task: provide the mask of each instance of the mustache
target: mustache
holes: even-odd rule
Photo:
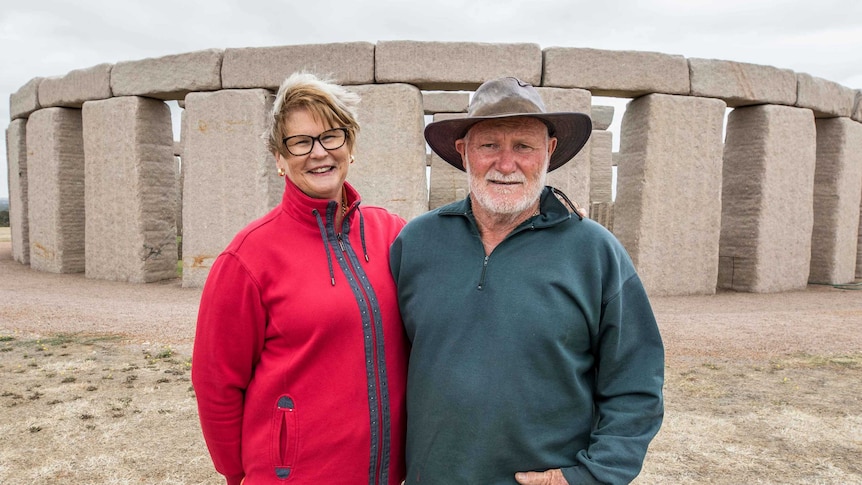
[[[500,183],[526,183],[527,181],[526,176],[521,173],[512,173],[507,175],[496,171],[494,172],[490,172],[486,174],[485,179],[486,181]]]

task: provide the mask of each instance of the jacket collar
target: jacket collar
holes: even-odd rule
[[[554,189],[549,186],[545,186],[540,196],[540,210],[541,214],[533,219],[531,223],[533,227],[540,228],[551,227],[571,219],[572,215],[568,209],[554,194]],[[441,208],[439,212],[441,216],[459,215],[467,217],[472,219],[472,202],[469,194],[466,198]]]
[[[335,212],[338,208],[337,202],[327,199],[318,199],[310,197],[304,193],[289,179],[285,176],[285,188],[282,200],[282,210],[289,214],[294,218],[300,221],[308,221],[316,224],[313,210],[317,210],[322,217],[327,220],[332,219],[334,220]],[[360,197],[358,192],[348,183],[344,181],[343,188],[349,209],[345,218],[351,218],[353,212],[360,202]]]

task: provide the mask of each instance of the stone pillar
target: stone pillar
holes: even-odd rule
[[[176,183],[170,110],[164,102],[150,98],[126,96],[85,102],[83,106],[84,150],[85,154],[86,276],[90,278],[137,283],[147,283],[177,277],[177,250],[175,216]]]
[[[32,112],[26,125],[27,168],[30,256],[31,267],[36,270],[57,273],[70,273],[83,272],[85,268],[84,158],[81,110],[66,108],[47,108]]]
[[[205,281],[213,262],[239,230],[280,203],[286,181],[278,176],[274,157],[267,149],[262,135],[266,129],[266,121],[272,105],[271,92],[261,89],[189,93],[185,99],[183,139],[183,197],[183,287],[201,287]]]
[[[622,121],[617,197],[614,206],[614,232],[629,252],[649,293],[655,295],[711,294],[715,292],[718,267],[718,249],[721,207],[722,131],[725,103],[721,100],[658,94],[652,94],[634,100],[629,104]]]
[[[613,133],[605,130],[593,130],[590,143],[590,184],[589,201],[591,205],[595,203],[608,203],[612,202],[613,155],[612,156],[613,144]]]
[[[361,125],[355,153],[355,163],[351,165],[347,179],[359,192],[365,205],[381,206],[409,220],[428,211],[428,191],[426,177],[426,161],[425,142],[423,137],[424,121],[422,96],[419,90],[413,86],[404,84],[352,86],[348,87],[362,97],[358,107],[358,118]]]
[[[469,192],[469,181],[466,173],[455,168],[432,151],[430,155],[430,182],[429,209],[435,209],[455,201],[465,199]],[[434,115],[433,121],[464,117],[463,113],[440,113]]]
[[[728,117],[724,156],[719,274],[719,287],[742,291],[765,293],[806,288],[810,268],[813,215],[813,192],[816,155],[816,133],[813,112],[809,109],[772,105],[761,105],[734,109]]]
[[[562,190],[570,199],[581,207],[588,211],[590,206],[590,165],[591,140],[588,140],[582,150],[570,161],[548,175],[546,184]],[[581,89],[543,88],[536,88],[544,102],[547,112],[565,112],[572,111],[591,115],[591,95],[589,91]]]
[[[857,242],[856,265],[856,278],[862,279],[862,207],[860,207],[860,215],[858,235]]]
[[[23,264],[30,264],[28,197],[26,131],[27,119],[16,119],[11,121],[6,133],[7,162],[9,193],[9,211],[11,234],[11,247],[13,260]]]
[[[809,281],[813,283],[842,284],[853,282],[855,278],[860,214],[860,200],[862,196],[862,125],[848,118],[825,118],[815,120],[817,153],[814,183],[814,218],[811,247],[811,261]]]

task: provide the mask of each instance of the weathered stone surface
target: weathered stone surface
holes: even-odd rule
[[[175,213],[176,181],[170,109],[163,101],[139,97],[116,97],[107,100],[89,101],[83,104],[85,168],[85,275],[89,278],[136,283],[147,283],[177,277],[177,250]]]
[[[361,123],[361,129],[357,142],[355,154],[355,163],[351,165],[347,180],[360,192],[364,204],[381,206],[409,220],[428,210],[428,192],[426,178],[426,156],[424,139],[422,135],[424,124],[421,92],[414,87],[404,84],[368,85],[349,87],[362,98],[358,108],[358,118]]]
[[[690,91],[688,63],[683,56],[651,52],[631,51],[620,51],[577,48],[551,47],[544,50],[544,59],[543,86],[554,87],[572,87],[590,90],[594,96],[635,97],[651,93],[677,94],[688,95]]]
[[[283,193],[285,181],[277,176],[275,160],[260,137],[266,129],[266,120],[272,104],[272,97],[269,91],[261,89],[247,90],[224,90],[213,93],[190,93],[185,100],[183,139],[184,145],[183,170],[184,174],[183,229],[183,287],[201,287],[205,281],[212,263],[239,230],[255,219],[265,214],[280,202]]]
[[[614,202],[595,202],[590,204],[590,217],[597,222],[602,225],[608,230],[613,232],[614,212]]]
[[[68,108],[45,108],[31,113],[26,128],[30,261],[31,266],[34,270],[57,273],[75,273],[84,271],[84,237],[85,225],[84,202],[84,159],[81,110]]]
[[[343,85],[374,83],[374,44],[367,42],[352,42],[350,43],[316,44],[249,48],[232,48],[224,50],[224,58],[221,71],[222,89],[243,88],[266,88],[276,91],[285,79],[291,74],[297,71],[307,71],[325,78],[330,78]]]
[[[612,181],[613,175],[612,171],[613,159],[612,155],[613,143],[613,133],[608,131],[600,130],[593,130],[590,142],[590,184],[589,201],[591,206],[597,203],[607,203],[612,202]]]
[[[629,252],[650,295],[713,294],[716,287],[721,204],[722,144],[722,129],[725,107],[724,102],[713,99],[653,94],[636,99],[629,103],[622,121],[620,157],[617,175],[617,195],[614,205],[614,232]]]
[[[796,74],[791,70],[761,65],[721,60],[688,58],[691,81],[691,95],[696,96],[718,98],[723,100],[731,107],[759,104],[795,105],[797,98],[797,83]]]
[[[572,201],[577,203],[588,212],[590,204],[590,177],[591,165],[590,161],[591,147],[591,140],[588,140],[585,146],[574,158],[564,165],[548,174],[547,184],[562,190]],[[579,112],[591,115],[591,95],[587,90],[550,88],[536,88],[544,102],[547,112]]]
[[[814,182],[814,218],[811,249],[811,263],[809,281],[813,283],[841,284],[854,282],[856,272],[856,256],[858,245],[860,202],[862,196],[862,125],[848,118],[829,118],[816,120],[817,154]]]
[[[33,112],[41,108],[38,97],[38,87],[44,78],[40,77],[36,77],[27,82],[14,93],[10,95],[10,119],[27,118]]]
[[[855,107],[856,97],[856,92],[835,82],[812,76],[804,73],[797,74],[798,92],[796,106],[811,109],[817,118],[843,117],[850,117]]]
[[[752,292],[776,292],[806,288],[809,274],[813,220],[813,193],[816,152],[816,136],[814,116],[809,109],[771,105],[736,108],[728,115],[724,157],[721,232],[719,256],[719,287]]]
[[[857,244],[856,267],[856,278],[862,279],[862,207],[860,207],[860,215],[858,235]]]
[[[591,110],[591,116],[593,123],[593,130],[607,130],[612,123],[615,109],[614,106],[592,105]]]
[[[485,81],[503,76],[513,76],[537,86],[541,83],[542,53],[538,44],[527,43],[501,44],[459,42],[379,41],[377,45],[375,55],[375,77],[377,83],[410,83],[424,90],[474,90]]]
[[[167,100],[178,100],[184,98],[187,93],[198,91],[212,91],[221,89],[221,72],[223,51],[218,49],[209,49],[200,51],[141,60],[118,62],[111,71],[111,90],[115,96],[144,96]]]
[[[39,104],[43,107],[59,106],[80,108],[85,101],[106,99],[111,97],[110,76],[113,65],[105,63],[85,69],[74,70],[61,77],[45,78],[40,85],[38,90]]]
[[[469,104],[470,94],[466,92],[423,92],[423,102],[424,114],[431,115],[438,113],[459,113],[466,112]]]
[[[431,151],[430,156],[430,180],[429,209],[434,209],[455,201],[464,199],[469,194],[469,183],[466,173],[457,169]],[[441,121],[447,119],[459,118],[466,115],[461,113],[439,113],[434,115],[433,121]]]
[[[858,122],[862,122],[862,90],[856,90],[855,95],[854,108],[851,117],[851,119]]]
[[[11,235],[11,250],[13,260],[23,264],[30,264],[29,249],[28,181],[27,174],[26,119],[15,119],[10,123],[6,133],[6,140],[9,195],[9,212]]]

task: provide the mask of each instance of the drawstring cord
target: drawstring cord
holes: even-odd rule
[[[315,215],[323,242],[327,258],[331,282],[332,286],[335,286],[334,272],[333,267],[331,253],[328,242],[327,243],[326,231],[322,219],[318,210],[313,208],[312,213]]]
[[[572,201],[567,197],[565,193],[555,187],[551,187],[554,194],[562,198],[571,209],[573,213],[574,213],[578,216],[579,220],[583,220],[583,216],[582,216],[580,211]]]
[[[331,285],[335,287],[334,268],[333,270],[332,256],[327,237],[325,226],[318,209],[313,209],[312,212],[315,216],[324,246],[327,257],[327,261],[330,275]],[[364,218],[361,211],[357,205],[356,209],[359,215],[359,223],[361,244],[365,261],[369,263],[370,259],[367,250],[364,230]]]
[[[361,245],[363,250],[363,254],[366,262],[370,261],[367,251],[365,238],[364,231],[364,218],[361,211],[357,205],[357,212],[359,213],[360,227],[360,233]]]

